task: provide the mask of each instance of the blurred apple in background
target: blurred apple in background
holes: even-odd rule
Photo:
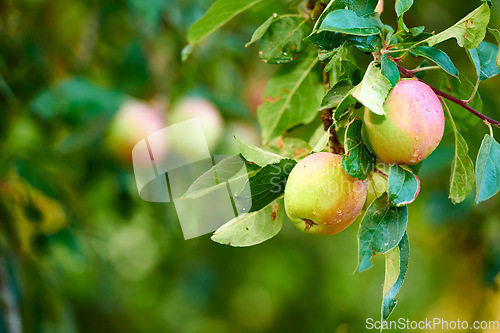
[[[262,100],[265,88],[267,84],[268,79],[257,78],[253,80],[246,86],[245,91],[245,99],[247,104],[250,108],[253,114],[257,114],[256,113],[258,106],[262,104]]]
[[[163,114],[159,109],[143,102],[131,100],[124,102],[112,121],[109,127],[108,134],[106,140],[109,149],[118,157],[124,161],[132,163],[132,150],[137,143],[151,134],[166,127]],[[168,145],[166,141],[163,147],[161,147],[159,156],[155,156],[155,159],[163,159],[168,153]],[[150,161],[146,160],[137,162],[149,165]],[[149,156],[148,152],[139,156]]]
[[[171,125],[192,119],[199,118],[209,150],[213,152],[223,134],[224,126],[223,119],[215,105],[205,98],[199,97],[184,97],[176,103],[173,107],[172,113],[169,115],[168,124]],[[182,143],[183,140],[189,140],[189,133],[186,133],[186,137],[181,140],[175,139],[175,143],[171,143],[178,150],[185,153],[191,153],[185,150],[192,149],[192,145],[188,145],[184,146]]]

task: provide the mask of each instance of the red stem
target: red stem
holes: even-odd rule
[[[441,96],[462,107],[484,121],[490,124],[500,128],[500,122],[488,117],[477,111],[468,105],[467,105],[466,101],[463,101],[452,96],[430,85],[428,85],[437,95]],[[419,79],[417,80],[424,82],[418,78],[409,70],[397,64],[396,64],[400,72],[408,77]]]

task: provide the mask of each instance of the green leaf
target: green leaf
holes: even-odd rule
[[[246,10],[263,1],[264,0],[216,0],[201,19],[194,23],[190,28],[188,32],[187,38],[190,45],[195,45],[204,38],[211,34],[221,27],[236,16]]]
[[[378,34],[381,30],[381,25],[380,20],[377,20],[371,17],[360,17],[353,11],[345,9],[340,9],[330,12],[320,26],[319,31],[329,31],[347,34],[351,35],[366,36]]]
[[[243,181],[249,177],[256,173],[256,171],[247,172],[244,161],[239,156],[231,156],[224,159],[205,172],[192,183],[186,192],[182,197],[184,199],[192,199],[201,197],[216,190],[227,186],[226,181],[231,184]]]
[[[359,16],[363,16],[371,14],[374,12],[378,2],[378,0],[348,0],[348,8],[353,11]]]
[[[408,215],[407,210],[407,206],[397,207],[391,206],[386,192],[383,195],[374,200],[368,208],[361,222],[358,232],[358,244],[359,252],[358,265],[355,272],[361,272],[372,267],[371,258],[375,253],[385,253],[398,245],[405,233]]]
[[[289,137],[279,137],[272,140],[267,144],[262,147],[264,150],[275,153],[279,155],[283,158],[289,158],[294,159],[302,157],[306,155],[312,149],[307,142],[299,138]]]
[[[330,138],[331,130],[331,129],[334,125],[332,124],[328,130],[323,133],[323,134],[315,145],[311,151],[313,153],[322,151],[328,144]]]
[[[343,44],[345,39],[342,34],[337,33],[328,31],[323,31],[319,32],[315,32],[310,35],[303,40],[312,43],[322,50],[333,50],[338,48]]]
[[[380,69],[373,62],[369,65],[361,83],[354,88],[351,92],[352,96],[371,111],[379,115],[384,115],[385,113],[383,105],[391,89],[390,84],[386,77],[382,74]]]
[[[337,126],[344,127],[349,123],[349,119],[354,112],[354,108],[357,101],[353,96],[349,93],[338,105],[334,111],[332,116],[334,121]]]
[[[475,202],[478,203],[487,200],[496,194],[500,189],[500,144],[490,135],[486,134],[483,140],[477,157],[476,166],[476,197]]]
[[[125,99],[125,95],[117,91],[106,90],[95,85],[86,79],[80,78],[73,78],[62,82],[52,88],[43,91],[37,95],[31,104],[31,110],[39,116],[47,120],[57,117],[62,117],[71,122],[78,124],[91,121],[97,117],[104,116],[111,118],[121,106]]]
[[[399,291],[404,281],[408,267],[410,251],[409,242],[406,232],[397,246],[385,254],[385,278],[383,290],[383,299],[381,312],[382,314],[382,322],[387,320],[397,304],[395,297]]]
[[[278,163],[270,164],[264,167],[251,177],[249,178],[244,190],[235,196],[235,203],[237,207],[251,207],[249,212],[259,211],[284,193],[285,185],[291,171],[297,163],[295,160],[289,159],[283,159]],[[247,190],[249,187],[250,191]]]
[[[324,97],[318,110],[321,111],[325,109],[335,108],[342,100],[353,88],[350,82],[346,80],[343,80],[336,83],[327,93]]]
[[[395,3],[395,10],[398,17],[402,16],[402,15],[410,9],[413,4],[413,0],[396,0]]]
[[[285,215],[283,199],[281,196],[257,212],[247,213],[242,214],[233,219],[216,230],[211,238],[214,241],[223,244],[237,247],[252,246],[263,242],[275,236],[281,230],[283,221]]]
[[[344,50],[344,45],[342,45],[337,48],[332,50],[323,50],[318,52],[318,57],[321,62],[328,60],[328,63],[325,65],[323,69],[325,72],[329,72],[333,67],[341,58],[343,54]]]
[[[346,125],[344,124],[340,124],[341,120],[344,119],[349,118],[351,114],[352,114],[354,110],[354,105],[356,104],[356,100],[352,95],[350,91],[340,102],[337,106],[333,111],[333,115],[332,116],[334,121],[336,125],[343,127]]]
[[[317,108],[324,93],[323,86],[316,76],[309,75],[319,60],[316,55],[311,53],[308,56],[289,64],[281,66],[277,73],[269,81],[265,89],[263,99],[264,103],[258,108],[258,118],[262,131],[262,137],[263,143],[267,143],[270,139],[282,135],[284,131],[296,125],[311,122],[317,114]]]
[[[338,78],[338,81],[346,80],[350,81],[351,85],[357,85],[361,82],[364,75],[364,72],[356,65],[350,61],[346,60],[342,60],[341,63],[340,70],[340,74]]]
[[[278,163],[283,157],[277,154],[267,151],[263,150],[263,149],[247,143],[241,141],[236,138],[236,140],[239,146],[240,154],[248,161],[256,164],[263,167],[269,164]]]
[[[440,33],[425,40],[429,46],[433,46],[451,38],[456,38],[458,45],[467,49],[471,49],[476,48],[485,37],[486,29],[490,19],[490,9],[487,3],[483,3],[483,4],[451,27]]]
[[[312,36],[318,29],[318,28],[327,16],[332,12],[338,9],[345,9],[348,4],[348,0],[330,0],[328,4],[325,8],[316,22],[313,28],[313,32],[308,38]]]
[[[471,57],[476,68],[477,75],[480,81],[482,81],[497,75],[500,72],[497,66],[496,61],[496,57],[498,53],[498,47],[495,45],[485,41],[482,41],[477,48],[469,50],[468,51]]]
[[[432,47],[426,46],[416,46],[411,51],[412,55],[424,57],[434,62],[450,75],[457,77],[459,73],[457,69],[449,57],[446,53],[438,49]]]
[[[373,169],[376,162],[376,158],[369,150],[364,143],[362,137],[362,121],[356,117],[348,126],[345,135],[344,145],[347,152],[343,156],[342,164],[344,169],[350,176],[362,180],[366,179],[368,175]]]
[[[267,31],[273,22],[275,18],[275,16],[273,15],[267,19],[264,23],[255,30],[249,42],[245,44],[245,48],[249,46],[263,37],[263,36]]]
[[[388,58],[388,54],[384,53],[381,58],[381,73],[386,77],[390,84],[390,88],[394,88],[400,79],[400,75],[397,66],[394,62],[394,61]]]
[[[271,64],[277,64],[289,62],[295,59],[298,53],[302,52],[306,48],[308,44],[303,42],[303,38],[310,32],[311,28],[305,19],[298,17],[291,17],[287,16],[278,18],[265,33],[261,40],[259,50],[259,57],[264,61]]]
[[[394,205],[399,206],[406,205],[413,202],[418,195],[420,188],[420,181],[418,177],[410,171],[406,170],[402,168],[396,164],[393,164],[390,169],[388,181],[388,195],[390,202]]]
[[[381,40],[379,35],[373,35],[369,36],[348,36],[344,37],[345,45],[352,45],[356,47],[363,52],[376,52],[380,50],[381,46]]]
[[[474,185],[474,166],[468,154],[468,147],[466,141],[455,128],[455,155],[451,166],[450,185],[450,190],[449,197],[454,205],[455,204],[462,202],[470,193]]]
[[[497,68],[500,69],[500,34],[499,30],[495,29],[493,29],[487,28],[490,33],[493,34],[497,41],[499,50],[498,51],[496,58],[496,60]]]
[[[439,89],[461,100],[468,100],[474,91],[474,87],[466,78],[462,77],[459,79],[454,77],[450,77],[443,74],[441,84],[439,85]],[[448,103],[448,106],[452,114],[454,120],[457,127],[458,131],[463,132],[467,131],[480,122],[479,118],[469,112],[464,111],[462,107],[454,103]],[[480,96],[477,92],[475,96],[469,105],[470,106],[479,112],[482,112],[483,104]],[[448,123],[445,129],[445,134],[448,134],[452,132],[452,127],[451,129]]]

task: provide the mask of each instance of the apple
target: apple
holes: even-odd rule
[[[394,163],[405,165],[418,163],[429,156],[439,144],[443,136],[445,121],[443,110],[439,99],[428,85],[420,81],[412,79],[406,79],[399,82],[390,93],[384,104],[385,115],[378,115],[365,108],[364,115],[364,132],[367,144],[370,149],[382,162],[390,164]]]
[[[174,106],[169,118],[169,126],[177,123],[195,118],[199,118],[203,131],[206,142],[210,151],[213,151],[221,138],[224,128],[224,122],[217,108],[207,99],[200,97],[185,97],[178,101]],[[183,150],[182,143],[179,142],[178,150]]]
[[[367,194],[367,182],[359,180],[348,175],[343,168],[341,155],[324,152],[318,152],[310,155],[301,160],[293,169],[289,176],[285,189],[285,210],[292,223],[301,230],[307,233],[313,234],[330,235],[338,233],[348,227],[356,218],[362,210]]]
[[[148,104],[143,102],[132,100],[128,100],[122,104],[109,126],[106,141],[109,148],[114,154],[124,161],[130,163],[132,162],[132,150],[136,144],[149,135],[159,130],[163,129],[166,125],[162,113]],[[158,149],[159,153],[154,159],[164,159],[168,152],[168,144],[166,141],[163,146]],[[135,162],[146,166],[151,164],[150,159]],[[142,154],[138,154],[138,156],[149,156],[149,151]]]

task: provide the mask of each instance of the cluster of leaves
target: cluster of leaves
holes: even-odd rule
[[[421,77],[429,70],[440,69],[449,76],[444,78],[441,88],[462,99],[469,99],[469,87],[447,54],[434,46],[453,37],[461,48],[465,49],[477,71],[477,81],[469,100],[460,104],[469,105],[480,113],[482,106],[477,90],[479,83],[498,74],[500,66],[500,55],[498,46],[484,40],[488,30],[500,42],[499,30],[488,29],[491,1],[485,1],[476,9],[451,27],[437,34],[426,33],[423,26],[407,27],[402,16],[413,6],[413,0],[396,0],[395,9],[398,18],[396,29],[381,22],[377,7],[378,0],[332,0],[327,3],[320,1],[310,1],[307,6],[298,6],[298,13],[282,15],[273,14],[256,30],[247,46],[260,40],[258,55],[267,64],[282,64],[265,88],[262,105],[258,108],[258,118],[262,131],[262,149],[239,141],[241,156],[253,167],[249,172],[250,198],[241,198],[237,193],[235,201],[244,200],[251,202],[251,210],[241,214],[216,231],[212,239],[217,242],[234,246],[250,246],[269,239],[280,231],[284,216],[283,193],[287,176],[297,161],[311,153],[325,150],[330,138],[330,129],[324,131],[322,124],[308,142],[285,135],[287,131],[301,124],[309,124],[318,118],[318,111],[330,113],[336,131],[345,131],[343,165],[348,174],[362,180],[367,179],[375,170],[376,158],[364,144],[361,133],[363,120],[356,118],[356,110],[363,106],[380,115],[386,114],[383,105],[391,90],[401,78],[399,62],[410,56],[422,59],[422,65],[409,72]],[[410,168],[392,165],[388,175],[388,190],[372,202],[361,221],[358,234],[359,254],[357,273],[372,267],[371,258],[375,253],[385,254],[386,264],[382,318],[386,320],[396,305],[395,297],[403,282],[409,261],[409,245],[406,229],[408,216],[407,205],[414,201],[420,189],[420,182],[417,176],[419,165]],[[500,145],[493,137],[492,131],[484,137],[476,162],[476,171],[468,153],[468,147],[459,130],[474,124],[476,118],[458,105],[450,105],[450,110],[445,103],[455,138],[455,156],[452,162],[450,181],[450,199],[454,204],[462,202],[469,194],[476,182],[476,203],[486,200],[500,190]],[[261,1],[217,0],[202,19],[193,25],[188,36],[189,44],[185,49],[184,56],[188,55],[194,45],[235,16]],[[371,52],[374,58],[365,71],[357,66],[351,55],[356,49],[362,52]],[[212,177],[223,161],[203,177]],[[226,178],[220,180],[229,182],[236,172]],[[324,85],[332,85],[325,94]],[[427,66],[430,60],[436,66]],[[193,195],[189,190],[185,197]]]

